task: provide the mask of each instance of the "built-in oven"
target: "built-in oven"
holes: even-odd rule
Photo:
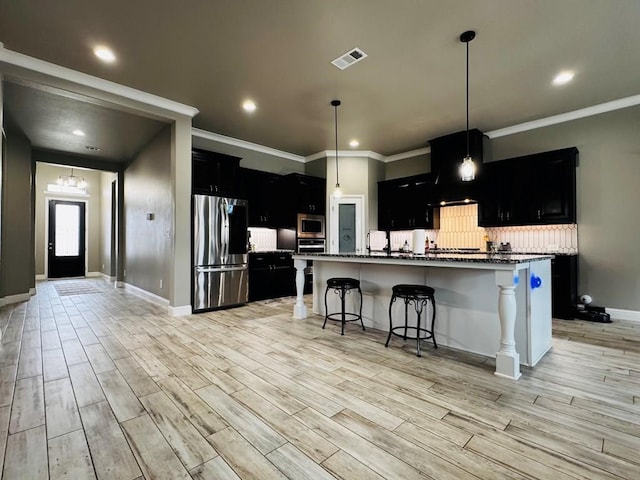
[[[302,254],[307,253],[325,253],[326,245],[324,238],[320,239],[311,239],[299,238],[297,246],[297,252]]]
[[[323,215],[303,214],[298,214],[297,219],[297,237],[300,239],[325,239],[325,218]]]

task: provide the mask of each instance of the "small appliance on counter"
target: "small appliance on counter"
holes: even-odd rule
[[[248,301],[248,202],[245,200],[205,195],[193,195],[193,266],[192,303],[193,311],[196,312],[243,304]]]

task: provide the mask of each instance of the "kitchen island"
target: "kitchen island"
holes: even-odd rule
[[[297,292],[294,314],[295,318],[306,318],[307,312],[303,296],[304,270],[308,260],[312,260],[314,269],[313,312],[324,316],[324,296],[327,279],[333,277],[352,277],[360,280],[363,294],[363,319],[366,326],[388,331],[389,325],[388,312],[392,286],[401,283],[423,284],[434,287],[437,307],[435,334],[438,344],[496,358],[496,375],[518,380],[520,376],[520,364],[534,366],[551,347],[551,255],[536,255],[445,252],[420,255],[402,254],[382,255],[362,254],[294,254]],[[404,310],[396,301],[393,312],[395,322],[403,322]],[[334,312],[340,309],[336,295],[329,295],[328,309]],[[347,309],[356,307],[352,303]]]

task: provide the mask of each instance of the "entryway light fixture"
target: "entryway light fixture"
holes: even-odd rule
[[[332,100],[331,104],[334,108],[334,113],[335,135],[335,154],[336,176],[336,183],[335,188],[333,194],[334,198],[340,198],[342,194],[339,182],[338,161],[338,137],[337,114],[337,107],[341,105],[341,100]]]
[[[84,178],[73,175],[73,167],[71,170],[71,175],[61,175],[58,177],[57,184],[61,186],[70,187],[74,187],[80,189],[86,189],[87,184]]]
[[[476,167],[472,158],[470,155],[469,140],[469,43],[475,38],[476,34],[474,31],[466,31],[460,35],[460,41],[466,44],[466,156],[463,160],[460,166],[460,175],[462,181],[470,181],[474,180]]]

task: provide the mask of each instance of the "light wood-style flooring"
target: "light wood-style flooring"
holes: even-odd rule
[[[425,343],[422,359],[414,356],[415,343],[396,338],[385,348],[386,334],[349,324],[342,338],[337,323],[321,330],[322,318],[292,319],[292,298],[204,314],[172,318],[160,308],[97,279],[38,283],[38,293],[29,302],[0,308],[0,326],[4,332],[0,352],[0,466],[3,479],[239,479],[471,479],[640,479],[640,324],[620,321],[609,324],[554,320],[554,347],[534,370],[526,369],[518,383],[493,376],[493,360]]]

